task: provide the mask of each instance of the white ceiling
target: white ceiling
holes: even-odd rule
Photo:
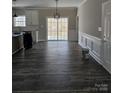
[[[14,0],[12,6],[15,7],[55,7],[55,3],[56,5],[55,0],[16,0],[15,2]],[[83,0],[59,0],[58,5],[58,7],[78,7]]]

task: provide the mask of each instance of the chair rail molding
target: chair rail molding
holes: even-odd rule
[[[87,48],[91,51],[89,52],[92,57],[100,64],[110,73],[110,71],[107,65],[106,66],[106,62],[105,64],[103,60],[102,50],[102,46],[103,40],[94,36],[89,35],[85,33],[79,32],[79,44],[82,48],[83,47]]]

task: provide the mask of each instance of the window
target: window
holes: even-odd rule
[[[17,27],[25,27],[26,25],[26,17],[24,16],[17,16],[19,17],[14,17],[14,26]]]

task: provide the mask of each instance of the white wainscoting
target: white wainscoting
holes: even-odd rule
[[[100,64],[110,73],[110,68],[109,70],[108,66],[105,66],[107,65],[103,62],[102,58],[103,60],[102,52],[101,54],[102,50],[102,40],[101,39],[87,34],[80,32],[79,33],[79,44],[81,47],[85,47],[89,49],[90,51],[90,55]]]

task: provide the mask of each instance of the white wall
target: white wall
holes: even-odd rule
[[[96,37],[101,38],[101,32],[98,31],[98,27],[101,27],[101,15],[102,17],[101,12],[102,8],[101,5],[102,7],[101,0],[88,0],[84,3],[86,4],[81,5],[79,8],[78,14],[79,16],[79,31],[84,32],[82,33],[87,33],[88,34]]]

